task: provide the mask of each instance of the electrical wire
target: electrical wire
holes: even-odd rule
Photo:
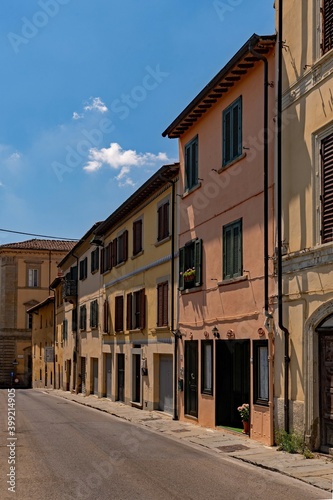
[[[17,231],[4,229],[0,228],[0,231],[3,232],[18,234],[30,236],[40,237],[44,238],[53,239],[63,240],[72,241],[79,241],[79,239],[73,238],[65,238],[56,236],[44,235]]]

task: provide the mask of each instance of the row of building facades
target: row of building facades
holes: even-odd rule
[[[274,441],[274,431],[279,428],[300,432],[311,448],[329,452],[333,445],[333,267],[333,0],[285,1],[275,2],[277,35],[252,36],[165,130],[163,136],[179,141],[179,164],[164,165],[104,221],[96,222],[78,242],[57,242],[57,253],[50,242],[36,241],[0,246],[1,275],[0,338],[3,359],[6,345],[12,341],[14,364],[0,365],[1,383],[38,387],[51,387],[105,397],[144,409],[157,409],[208,427],[242,427],[238,407],[244,403],[250,404],[250,437],[271,445]],[[17,281],[10,279],[12,269]]]

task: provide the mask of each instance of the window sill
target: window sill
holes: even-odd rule
[[[144,254],[144,250],[141,250],[141,251],[134,255],[134,253],[131,257],[131,260],[133,260],[140,256]]]
[[[161,333],[170,332],[170,326],[168,325],[164,325],[166,326],[156,326],[156,327],[151,329],[150,331],[152,334],[156,333]]]
[[[218,287],[219,286],[222,286],[235,283],[246,281],[248,280],[248,276],[247,275],[243,275],[235,278],[228,279],[221,281],[217,282]]]
[[[100,270],[98,268],[93,270],[92,269],[91,274],[95,274]]]
[[[138,333],[143,331],[143,329],[139,328],[134,328],[136,329],[131,329],[127,331],[131,334],[133,334]]]
[[[182,196],[182,199],[186,198],[189,195],[193,192],[200,188],[201,186],[201,182],[199,182],[199,183],[189,189],[185,190]]]
[[[119,263],[114,266],[114,268],[118,269],[119,268],[123,266],[123,264],[124,266],[126,261],[123,261]]]
[[[224,171],[230,167],[234,165],[246,157],[246,153],[244,151],[242,154],[228,163],[224,165],[224,163],[222,166],[218,171],[219,174]]]
[[[155,242],[154,246],[157,247],[165,243],[166,242],[171,240],[171,235],[170,235],[166,237],[161,240],[160,240],[156,242]]]
[[[181,294],[185,294],[190,293],[197,291],[201,291],[202,289],[202,285],[198,285],[200,286],[196,286],[189,288],[181,290],[180,289]]]

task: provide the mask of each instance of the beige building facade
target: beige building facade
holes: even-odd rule
[[[280,329],[275,342],[275,395],[276,425],[281,428],[287,424],[288,429],[303,433],[311,448],[329,451],[333,448],[333,405],[332,400],[333,332],[333,175],[333,108],[332,103],[333,61],[332,28],[333,2],[313,0],[299,2],[285,0],[275,3],[277,11],[277,28],[283,41],[282,53],[282,166],[282,250],[284,255],[282,261],[283,325],[289,338],[287,352],[284,345],[285,336]],[[284,356],[290,365],[286,368]]]
[[[0,246],[0,387],[7,387],[13,384],[18,387],[31,387],[32,377],[32,356],[31,349],[32,315],[27,313],[28,309],[46,299],[49,295],[49,287],[51,282],[57,274],[57,265],[64,256],[75,244],[71,241],[59,241],[34,239],[27,241]]]

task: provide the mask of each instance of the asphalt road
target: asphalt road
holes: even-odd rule
[[[0,500],[14,499],[23,500],[109,499],[116,500],[168,500],[175,499],[190,500],[223,499],[232,500],[263,499],[272,500],[289,499],[298,500],[331,498],[327,493],[287,477],[241,463],[233,459],[217,456],[210,451],[200,450],[161,435],[146,430],[107,414],[39,391],[27,390],[17,390],[15,396],[15,436],[10,436],[7,426],[8,416],[8,390],[0,390],[0,424],[1,428],[0,459]],[[8,491],[12,483],[14,491]]]

